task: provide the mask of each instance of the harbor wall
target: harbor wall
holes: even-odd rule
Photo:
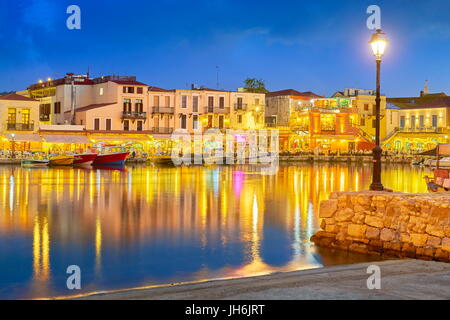
[[[373,192],[342,192],[332,193],[329,200],[322,201],[320,207],[321,229],[311,239],[316,245],[341,250],[367,254],[396,256],[397,257],[450,262],[450,194],[445,193],[427,194],[416,194]]]

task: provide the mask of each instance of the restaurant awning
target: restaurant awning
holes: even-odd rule
[[[43,135],[45,142],[54,143],[91,143],[91,141],[84,135],[78,135],[72,134],[62,135],[51,134],[47,135]]]
[[[99,142],[114,142],[112,141],[129,142],[138,141],[143,142],[153,140],[147,135],[142,134],[144,135],[128,135],[130,136],[122,135],[91,135],[90,138],[92,141]]]
[[[29,133],[6,133],[8,134],[3,134],[3,135],[6,139],[10,141],[23,142],[41,142],[43,141],[41,137],[37,134]]]

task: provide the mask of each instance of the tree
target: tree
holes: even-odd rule
[[[265,93],[270,92],[265,88],[265,84],[264,80],[260,79],[252,78],[248,78],[244,80],[244,90],[247,92],[261,93]]]

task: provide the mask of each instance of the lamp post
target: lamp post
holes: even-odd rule
[[[376,119],[376,123],[375,127],[376,131],[376,145],[373,151],[373,174],[372,183],[369,190],[376,191],[383,191],[384,189],[381,180],[381,161],[382,149],[380,145],[380,113],[381,105],[380,90],[380,77],[381,59],[384,54],[388,41],[386,36],[381,29],[377,29],[375,33],[372,36],[369,42],[371,46],[373,53],[376,58]]]

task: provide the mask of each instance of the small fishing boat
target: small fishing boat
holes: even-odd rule
[[[22,167],[33,168],[38,168],[47,167],[49,164],[49,160],[45,159],[24,159],[21,161],[21,165]]]
[[[74,156],[72,155],[54,155],[49,157],[49,165],[52,166],[69,166],[73,165],[74,160]]]
[[[433,177],[424,176],[424,178],[427,185],[429,191],[431,192],[450,191],[450,170],[447,168],[450,168],[450,157],[448,157],[450,155],[450,144],[438,144],[436,151],[436,160],[428,161],[429,166],[434,168],[433,173]],[[448,156],[447,157],[440,159],[440,156],[444,156]]]
[[[156,156],[151,156],[149,159],[149,161],[156,165],[172,166],[174,165],[171,155],[154,155]]]
[[[124,147],[118,146],[106,146],[97,156],[93,162],[93,166],[124,166],[127,158],[129,154]]]
[[[74,154],[74,158],[73,165],[76,166],[91,166],[97,157],[97,154],[95,153],[85,153],[83,154]]]

